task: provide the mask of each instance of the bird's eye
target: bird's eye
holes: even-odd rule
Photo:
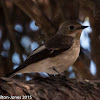
[[[69,26],[70,31],[71,30],[74,29],[74,26]]]

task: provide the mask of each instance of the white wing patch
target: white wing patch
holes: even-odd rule
[[[44,44],[43,46],[41,46],[30,54],[27,58],[27,59],[31,56],[40,52],[46,48]]]

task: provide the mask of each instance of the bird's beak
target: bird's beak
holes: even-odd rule
[[[90,26],[81,26],[81,30],[82,29],[89,27]]]
[[[90,26],[82,26],[77,28],[78,29],[84,29]]]

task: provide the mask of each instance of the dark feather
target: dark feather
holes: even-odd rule
[[[69,36],[60,35],[56,34],[56,35],[49,39],[45,44],[47,48],[47,49],[54,50],[66,49],[66,50],[70,48],[68,47],[71,47],[73,43],[73,38]]]

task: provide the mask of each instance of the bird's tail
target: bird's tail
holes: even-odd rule
[[[3,77],[11,78],[15,76],[17,74],[13,72],[7,74]]]

